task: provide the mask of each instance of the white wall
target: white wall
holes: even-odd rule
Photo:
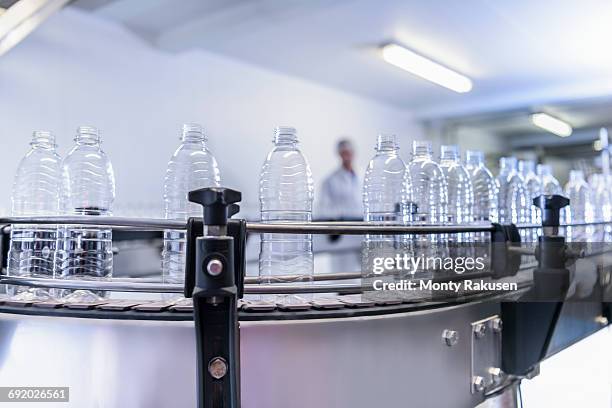
[[[356,141],[359,165],[363,169],[372,152],[376,134],[381,131],[398,133],[406,159],[410,139],[421,136],[421,131],[407,112],[299,79],[290,77],[215,55],[197,51],[175,55],[164,53],[144,43],[121,26],[72,9],[66,9],[53,17],[22,43],[0,58],[0,137],[3,171],[0,175],[0,208],[8,208],[10,184],[19,159],[24,153],[32,130],[40,128],[55,131],[63,155],[69,150],[76,126],[87,123],[98,127],[103,131],[104,147],[114,164],[117,181],[117,209],[143,205],[161,207],[162,185],[167,161],[178,144],[178,132],[182,122],[191,121],[202,122],[210,138],[210,147],[220,163],[223,185],[243,190],[244,202],[251,208],[256,208],[259,169],[271,144],[273,126],[292,125],[296,127],[317,183],[337,166],[334,150],[335,142],[340,135],[348,135]]]

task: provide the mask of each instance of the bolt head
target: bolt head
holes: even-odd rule
[[[503,327],[503,323],[501,319],[502,318],[496,318],[492,320],[491,325],[493,330],[498,333],[502,331]]]
[[[596,322],[602,326],[607,326],[609,322],[608,321],[607,317],[603,316],[599,316],[595,318]]]
[[[226,361],[221,357],[214,357],[209,363],[208,367],[208,371],[211,376],[216,379],[220,379],[224,377],[227,373],[228,369]]]
[[[442,334],[442,337],[444,341],[447,346],[451,347],[458,343],[459,338],[459,334],[457,331],[453,330],[445,329]]]
[[[223,272],[224,266],[222,261],[218,259],[212,259],[207,263],[206,268],[208,274],[215,277],[220,275]]]
[[[489,372],[494,383],[499,383],[502,379],[504,374],[502,370],[499,368],[495,367],[491,367],[489,370]]]
[[[483,323],[477,323],[473,328],[474,335],[478,338],[481,338],[485,336],[486,332],[486,325]]]
[[[485,381],[483,377],[479,376],[474,376],[472,379],[472,384],[475,391],[480,392],[484,391],[485,387]]]

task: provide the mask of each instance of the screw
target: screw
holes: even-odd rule
[[[485,381],[483,377],[479,376],[476,376],[472,377],[472,385],[475,391],[478,392],[483,392],[485,388]]]
[[[486,325],[483,323],[479,323],[475,325],[474,324],[473,331],[474,333],[477,338],[481,338],[485,336],[486,332]]]
[[[497,317],[492,320],[491,325],[493,330],[498,333],[502,331],[503,327],[503,323],[501,319],[502,318]]]
[[[458,342],[459,338],[459,334],[456,330],[445,329],[442,334],[442,337],[445,342],[446,345],[450,347],[454,346]]]
[[[498,383],[501,381],[504,374],[502,370],[499,368],[495,367],[491,367],[489,370],[489,372],[491,375],[492,379],[494,383]]]
[[[226,361],[221,357],[215,357],[209,362],[208,369],[209,374],[215,379],[219,379],[223,378],[226,374],[228,369]]]
[[[223,271],[224,267],[223,268],[223,263],[218,259],[213,259],[208,262],[208,263],[206,267],[208,274],[215,277],[220,275]]]
[[[608,325],[608,321],[607,317],[603,316],[599,316],[595,318],[595,322],[601,325],[602,326],[606,326]]]

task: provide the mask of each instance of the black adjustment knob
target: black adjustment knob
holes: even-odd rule
[[[199,204],[203,206],[203,217],[205,225],[227,225],[227,219],[238,212],[240,208],[236,203],[241,201],[241,192],[227,188],[213,187],[209,187],[188,192],[188,197],[189,201]]]
[[[570,200],[564,196],[558,195],[541,195],[533,199],[533,205],[541,209],[542,215],[542,226],[549,227],[558,227],[560,223],[559,221],[560,217],[560,210],[570,204]]]

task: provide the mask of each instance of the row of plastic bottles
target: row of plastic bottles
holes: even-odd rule
[[[426,141],[413,141],[412,159],[406,164],[399,155],[399,146],[394,135],[379,135],[375,155],[369,163],[364,180],[364,217],[366,221],[411,224],[463,224],[483,222],[499,222],[505,224],[541,224],[540,212],[533,204],[533,198],[543,195],[561,194],[570,198],[571,205],[563,212],[563,220],[567,223],[589,223],[612,220],[612,184],[610,178],[599,174],[593,174],[588,184],[582,171],[572,169],[568,182],[564,189],[553,175],[550,166],[542,164],[536,166],[533,161],[524,160],[519,161],[514,157],[501,157],[499,175],[495,178],[484,162],[484,155],[481,151],[467,150],[465,156],[465,162],[461,160],[459,147],[454,145],[442,145],[439,162],[434,161],[431,143]],[[603,236],[595,234],[582,235],[580,228],[573,228],[571,240],[604,240]],[[538,230],[523,230],[523,240],[535,241]]]
[[[500,159],[500,174],[495,178],[485,165],[483,152],[468,150],[463,161],[459,148],[453,145],[442,145],[439,163],[434,160],[431,142],[413,141],[411,160],[406,164],[399,155],[399,147],[395,135],[379,135],[376,151],[366,170],[363,194],[364,218],[367,222],[420,225],[463,224],[483,222],[519,223],[539,223],[539,213],[530,202],[540,194],[566,194],[573,202],[565,217],[571,222],[610,221],[612,200],[609,180],[594,174],[588,184],[580,171],[572,171],[564,191],[553,176],[550,167],[508,157]],[[101,148],[101,138],[96,128],[79,127],[74,146],[63,161],[58,157],[54,137],[48,132],[34,132],[31,149],[21,162],[14,181],[12,214],[18,216],[63,215],[110,215],[115,196],[114,175],[110,161]],[[22,225],[13,227],[9,261],[9,274],[91,278],[109,277],[112,272],[112,230],[84,226]],[[260,205],[262,222],[306,222],[311,221],[314,185],[309,165],[299,149],[296,129],[278,126],[274,131],[273,146],[264,163],[260,177]],[[187,200],[187,193],[194,189],[222,185],[218,164],[207,146],[207,138],[199,124],[185,124],[182,129],[181,142],[168,164],[164,185],[164,205],[166,219],[181,220],[201,215],[201,208]],[[305,234],[263,234],[259,262],[260,276],[294,275],[300,280],[310,280],[313,273],[312,236]],[[165,282],[183,282],[186,238],[183,230],[166,230],[161,264]],[[432,235],[429,240],[466,240],[465,236]],[[397,237],[378,236],[376,240],[397,240]],[[534,233],[525,233],[524,240],[534,240]],[[582,235],[584,230],[574,229]]]
[[[54,136],[50,132],[42,131],[34,132],[31,142],[31,148],[19,164],[12,191],[12,216],[93,215],[110,215],[115,196],[115,180],[111,162],[101,148],[101,138],[97,129],[83,126],[78,128],[74,145],[63,161],[58,154]],[[8,275],[25,275],[41,277],[74,278],[100,278],[110,276],[112,272],[112,230],[103,228],[72,225],[13,225],[11,232],[11,243],[8,256]]]

